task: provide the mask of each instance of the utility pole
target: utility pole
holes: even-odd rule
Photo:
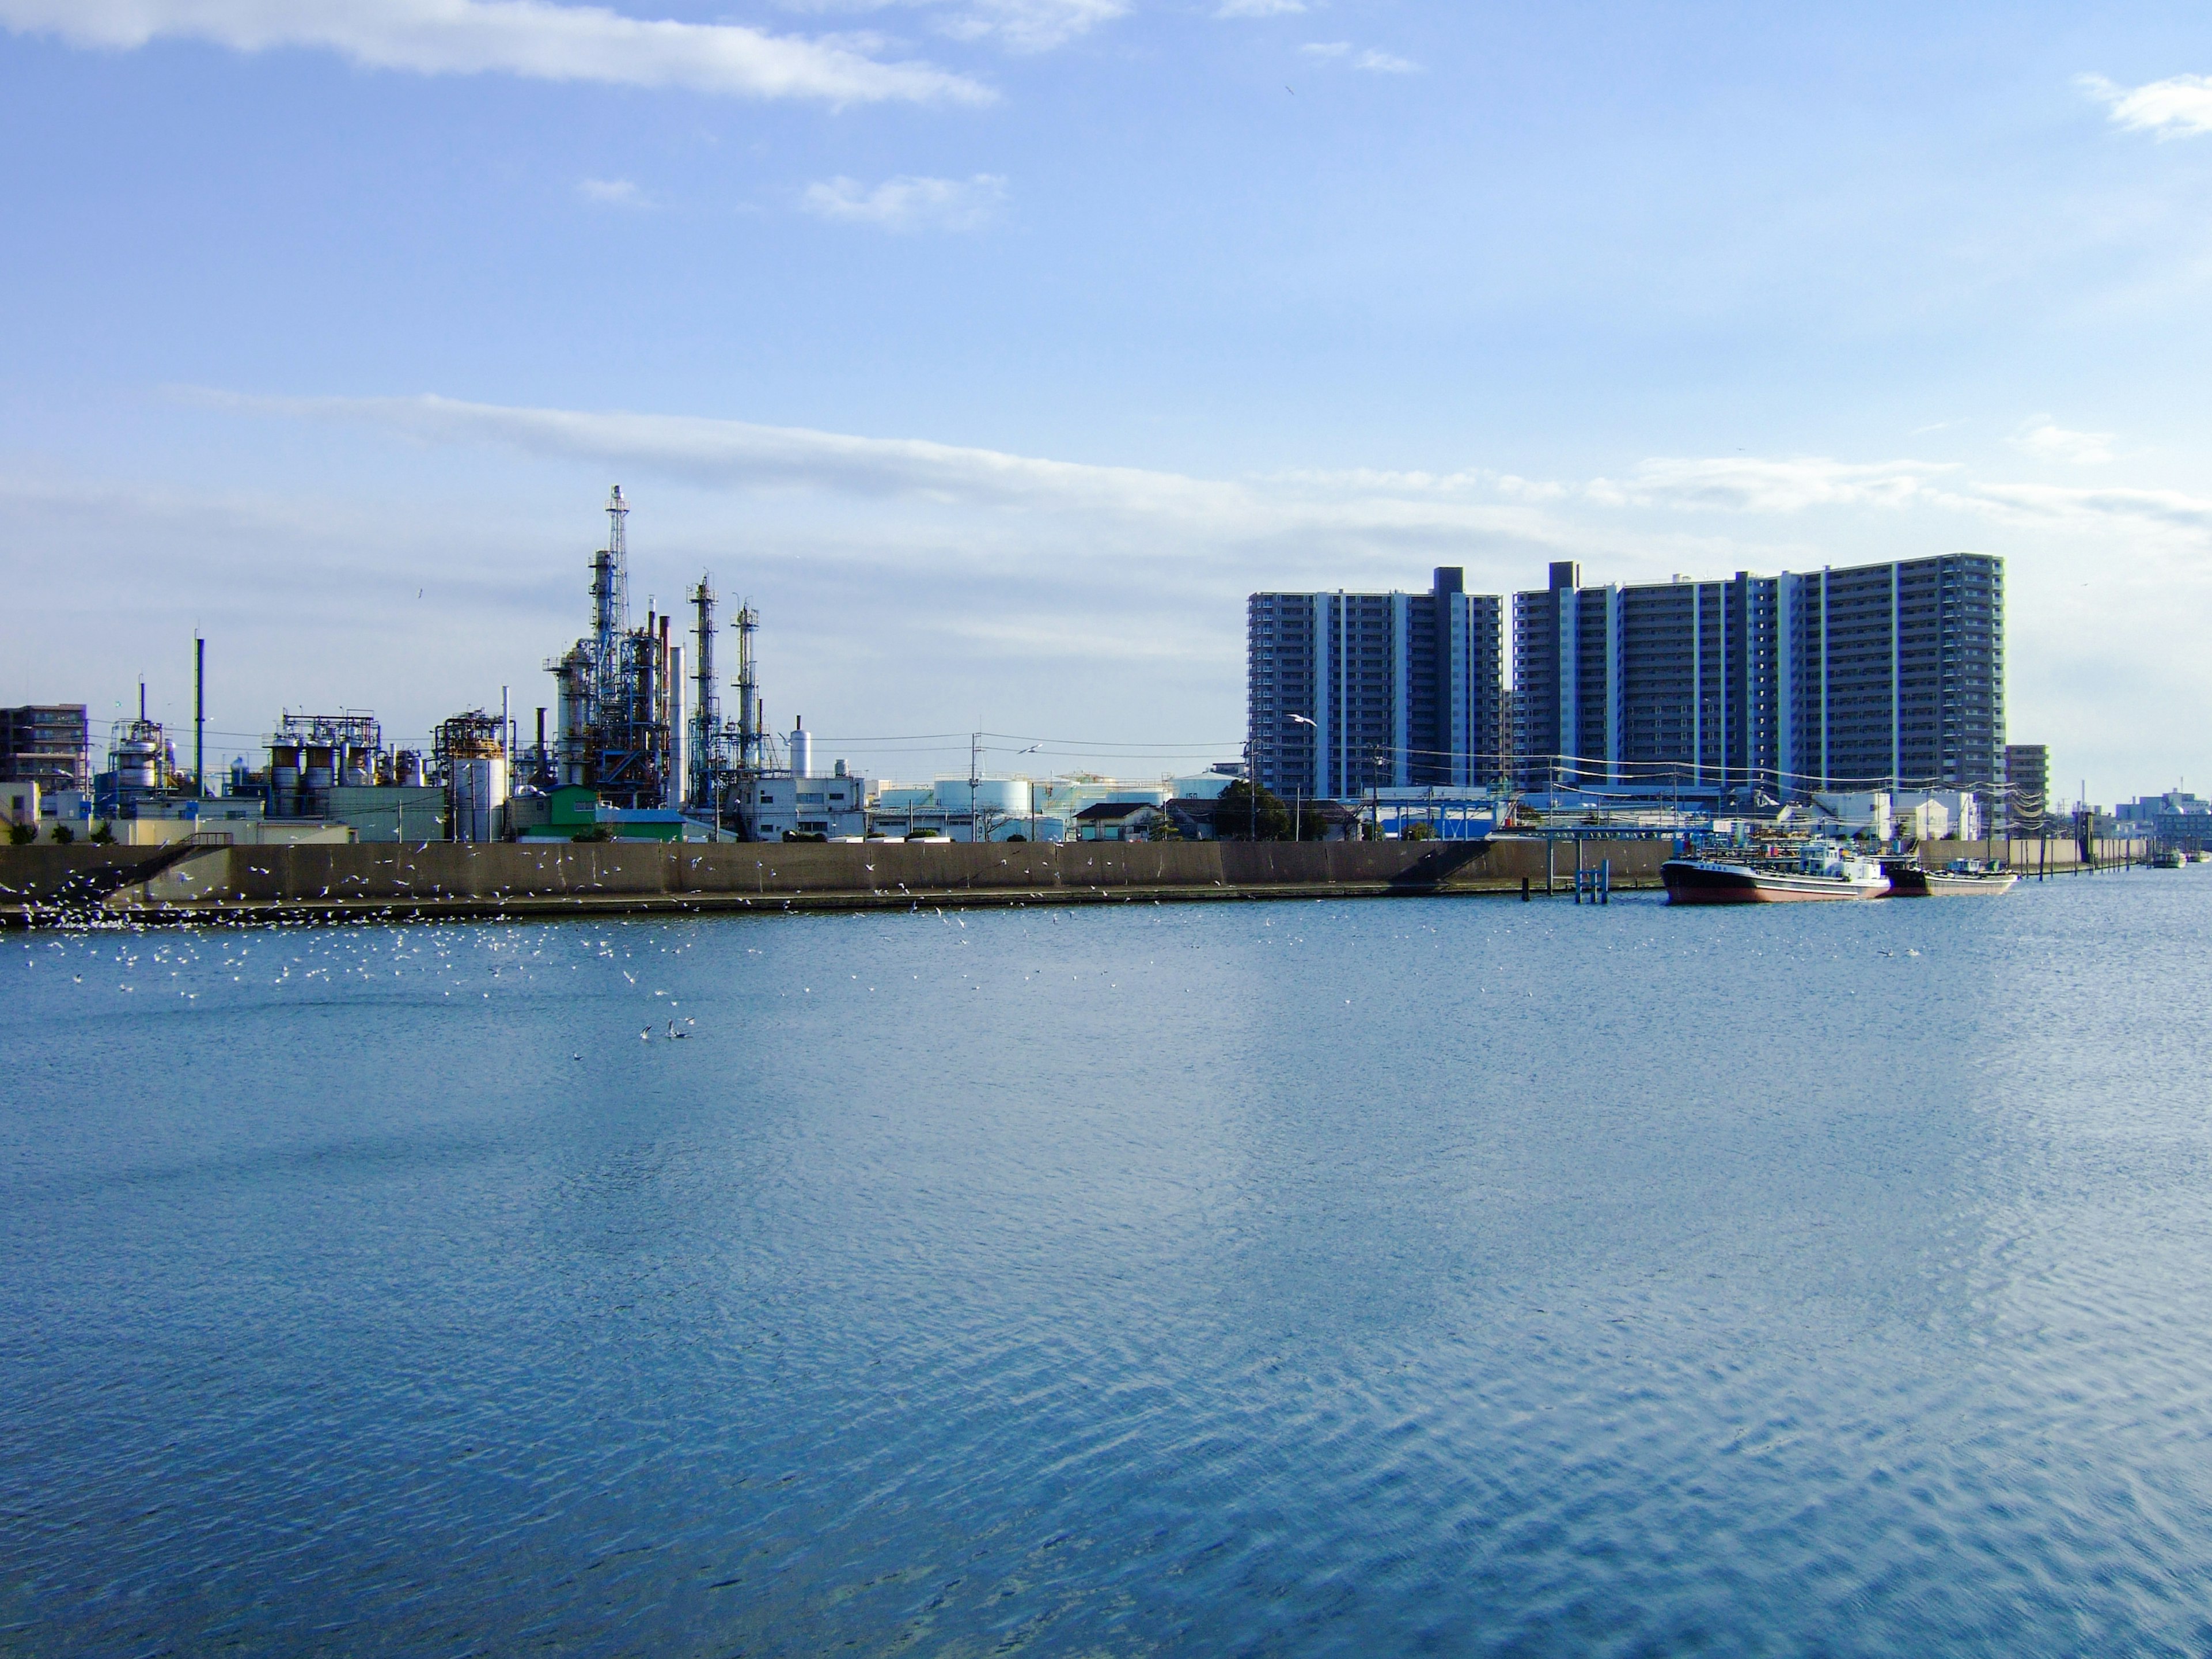
[[[195,711],[194,770],[196,799],[205,799],[204,761],[204,673],[205,654],[204,636],[195,632]]]
[[[971,752],[969,780],[969,790],[970,844],[975,843],[979,839],[977,832],[980,818],[978,795],[980,779],[979,770],[980,732],[971,732]]]

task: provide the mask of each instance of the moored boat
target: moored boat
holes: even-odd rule
[[[1794,865],[1776,861],[1753,862],[1713,857],[1673,859],[1662,865],[1661,875],[1671,903],[1781,902],[1876,898],[1888,892],[1890,883],[1879,864],[1827,842],[1808,843]]]
[[[1980,896],[1996,896],[2009,891],[2018,880],[2014,872],[1977,860],[1954,860],[1940,870],[1928,870],[1911,859],[1883,860],[1881,867],[1890,881],[1890,897]]]

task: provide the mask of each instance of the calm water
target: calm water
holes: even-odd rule
[[[0,939],[0,1650],[50,1654],[375,1652],[1115,1654],[2203,1653],[2212,1649],[2212,1046],[2204,981],[2212,870],[2057,880],[2005,899],[1721,911],[1472,901],[45,937]]]

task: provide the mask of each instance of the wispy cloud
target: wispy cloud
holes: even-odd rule
[[[811,14],[866,14],[907,8],[930,11],[937,31],[957,39],[990,41],[1010,52],[1033,52],[1051,50],[1128,12],[1127,0],[780,0],[785,9]]]
[[[93,48],[133,51],[161,39],[196,40],[246,52],[297,47],[335,52],[365,67],[434,75],[501,73],[546,81],[678,88],[718,95],[813,100],[840,105],[891,100],[981,103],[994,97],[989,88],[970,78],[918,62],[884,62],[869,56],[854,41],[775,35],[740,25],[635,19],[601,6],[554,4],[546,0],[0,0],[0,27]],[[1111,3],[1111,0],[1071,0],[1071,3]]]
[[[964,180],[915,176],[898,176],[870,187],[844,176],[809,185],[802,201],[808,212],[830,220],[872,224],[890,231],[974,229],[987,222],[1006,201],[1006,180],[1000,175],[978,174]]]
[[[957,39],[990,39],[1015,52],[1046,52],[1125,14],[1128,9],[1122,0],[969,0],[968,4],[941,26]]]
[[[578,181],[577,192],[585,201],[601,205],[636,207],[645,205],[645,199],[635,183],[627,179],[603,179],[586,178]]]
[[[2212,501],[2173,490],[2081,488],[1972,480],[1960,465],[1903,459],[1867,464],[1821,457],[1650,457],[1620,477],[1549,482],[1476,467],[1448,472],[1369,470],[1292,471],[1241,479],[1207,478],[1147,469],[1069,462],[915,439],[878,438],[703,417],[487,405],[438,397],[288,399],[190,390],[180,395],[215,406],[368,424],[427,443],[493,445],[536,457],[644,471],[710,489],[818,489],[854,498],[1025,509],[1130,524],[1174,525],[1182,534],[1273,546],[1277,557],[1302,567],[1362,544],[1434,547],[1473,536],[1529,549],[1627,547],[1603,526],[1626,511],[1753,520],[1840,510],[1935,510],[2009,526],[2113,536],[2201,550],[2212,545]]]
[[[1353,69],[1370,72],[1401,74],[1417,72],[1419,66],[1408,59],[1372,49],[1358,51],[1355,55],[1352,44],[1346,41],[1306,43],[1299,47],[1300,52],[1309,57],[1326,61],[1345,60]]]
[[[1644,460],[1623,480],[1595,479],[1583,488],[1586,497],[1601,504],[1716,508],[1741,512],[1792,514],[1823,506],[1900,506],[1923,496],[1936,478],[1957,470],[1954,465],[1907,461],[1863,464],[1817,457],[1776,459],[1740,456],[1729,458],[1657,458]]]
[[[1309,9],[1304,0],[1223,0],[1214,15],[1223,19],[1243,18],[1260,18],[1305,13]]]
[[[2027,424],[2013,441],[2017,448],[2039,459],[2063,461],[2080,465],[2097,465],[2112,460],[2115,434],[2110,433],[2075,431],[2058,427],[2047,416],[2038,416]]]
[[[2162,137],[2188,137],[2212,131],[2212,76],[2180,75],[2132,88],[2123,88],[2100,75],[2084,75],[2076,82],[2091,96],[2107,106],[2113,122],[2128,129],[2154,131]]]

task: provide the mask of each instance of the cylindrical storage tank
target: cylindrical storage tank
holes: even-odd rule
[[[454,839],[459,842],[482,842],[500,839],[502,810],[507,799],[507,761],[500,756],[455,758],[451,787]]]
[[[804,778],[812,776],[811,737],[803,727],[803,719],[796,722],[789,740],[789,754],[791,770],[795,777]]]
[[[986,779],[978,781],[975,793],[975,810],[1007,816],[1024,816],[1030,811],[1030,781],[1024,779]]]
[[[584,750],[589,715],[587,701],[588,661],[580,646],[568,653],[556,678],[558,690],[556,710],[556,748],[558,782],[568,787],[585,782]]]
[[[127,738],[118,746],[118,784],[121,789],[150,791],[158,789],[160,781],[160,750],[158,744],[151,738]]]
[[[267,810],[271,816],[285,817],[295,815],[301,781],[301,754],[297,744],[278,744],[270,746],[270,797]]]
[[[975,810],[1002,816],[1024,816],[1031,811],[1031,781],[1025,779],[984,779],[977,781],[972,791],[967,778],[937,778],[933,786],[937,805],[949,812],[962,813]]]
[[[368,750],[349,745],[344,750],[340,770],[341,781],[349,787],[365,787],[373,783],[372,757]]]
[[[424,787],[421,754],[416,751],[402,750],[395,757],[395,781],[399,787]]]

